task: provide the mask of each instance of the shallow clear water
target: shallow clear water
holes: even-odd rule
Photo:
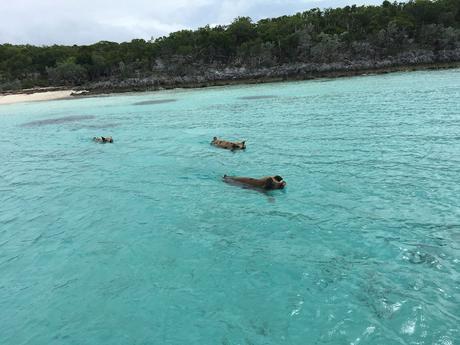
[[[460,69],[300,82],[162,92],[0,106],[0,344],[444,344],[460,343]],[[222,174],[257,176],[281,174],[288,183],[287,189],[266,194],[222,183]],[[234,153],[209,146],[214,135],[232,139],[247,139],[248,151]],[[112,135],[116,143],[103,145],[91,142],[92,136]]]

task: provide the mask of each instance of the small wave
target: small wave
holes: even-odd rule
[[[120,126],[120,124],[118,123],[102,123],[98,124],[92,124],[77,126],[80,128],[97,129],[101,129],[114,128]]]

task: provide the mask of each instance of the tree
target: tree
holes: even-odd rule
[[[236,46],[240,46],[244,43],[254,39],[257,35],[254,24],[252,22],[251,18],[247,17],[238,17],[228,26],[227,32],[231,35],[234,42]]]
[[[87,70],[82,66],[75,63],[73,59],[69,59],[65,61],[57,64],[56,68],[48,68],[47,72],[51,81],[57,85],[69,85],[73,86],[76,85],[80,85],[87,80]]]
[[[374,61],[425,53],[429,58],[422,61],[432,61],[432,56],[444,56],[440,61],[460,60],[458,50],[460,46],[460,0],[410,0],[406,3],[385,1],[379,6],[347,6],[343,8],[311,9],[294,15],[263,19],[255,23],[248,17],[238,17],[229,25],[212,27],[208,25],[196,30],[181,30],[153,40],[134,39],[130,42],[119,43],[104,41],[84,46],[61,46],[57,45],[42,47],[6,44],[0,45],[0,81],[2,89],[29,86],[58,85],[73,85],[109,79],[115,80],[138,76],[160,77],[166,79],[172,76],[203,75],[211,68],[235,67],[242,65],[256,68],[301,62],[331,63],[342,62],[346,59],[370,59]]]

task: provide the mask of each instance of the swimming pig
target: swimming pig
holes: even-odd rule
[[[211,143],[211,145],[222,148],[232,150],[242,150],[246,149],[245,141],[239,142],[234,142],[223,140],[221,140],[216,137],[214,137]]]
[[[283,189],[286,185],[286,183],[280,175],[259,178],[241,177],[224,175],[223,180],[229,183],[236,183],[245,186],[261,189],[268,190]]]
[[[106,137],[100,136],[102,137],[95,137],[94,136],[93,141],[101,143],[113,143],[113,140],[111,136],[107,137]]]

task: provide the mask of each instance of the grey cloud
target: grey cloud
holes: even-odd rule
[[[138,38],[148,39],[165,35],[173,31],[187,28],[192,29],[209,24],[229,24],[236,16],[249,16],[255,20],[294,13],[316,7],[336,7],[354,3],[377,4],[381,1],[371,0],[364,1],[334,0],[221,0],[171,0],[167,1],[149,0],[88,0],[70,1],[48,0],[0,0],[2,2],[0,14],[0,43],[48,45],[55,44],[89,44],[104,40],[120,42]]]

